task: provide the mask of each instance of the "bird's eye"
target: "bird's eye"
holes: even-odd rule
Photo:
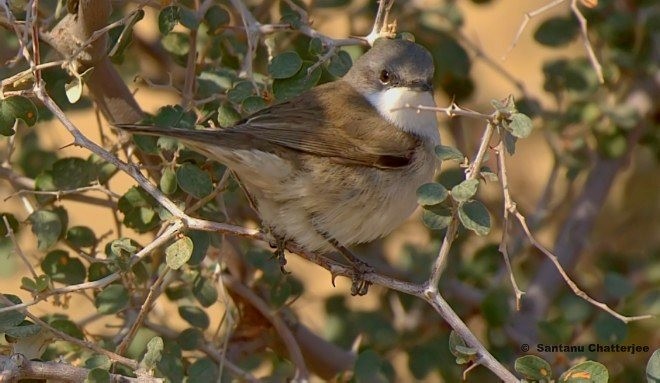
[[[379,79],[382,84],[388,84],[391,80],[391,76],[388,70],[382,70],[380,74]]]

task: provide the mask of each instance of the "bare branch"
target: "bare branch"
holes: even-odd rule
[[[604,82],[602,67],[596,56],[588,36],[587,25],[587,21],[584,17],[579,9],[577,4],[579,0],[570,0],[570,7],[571,11],[578,21],[580,26],[581,36],[588,57],[596,73],[600,83],[603,84]],[[504,56],[504,59],[511,52],[519,40],[524,30],[531,19],[567,1],[568,0],[553,0],[553,1],[533,11],[526,13],[513,40]]]
[[[22,354],[15,354],[10,356],[0,355],[0,382],[11,382],[28,379],[33,380],[61,381],[82,382],[87,378],[90,370],[85,368],[77,367],[65,363],[55,362],[46,362],[27,360]],[[136,378],[110,373],[110,382],[141,383],[158,383],[163,382],[163,379],[144,376]]]

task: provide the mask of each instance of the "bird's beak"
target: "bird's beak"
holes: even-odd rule
[[[418,80],[412,82],[408,84],[408,87],[413,90],[421,92],[431,92],[433,91],[433,87],[431,83],[427,81]]]

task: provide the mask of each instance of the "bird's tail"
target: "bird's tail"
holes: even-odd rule
[[[184,141],[193,142],[207,143],[214,138],[222,134],[221,130],[214,129],[210,130],[199,130],[165,127],[151,125],[129,124],[115,124],[114,127],[131,134],[141,134],[155,136],[164,136],[173,137]]]

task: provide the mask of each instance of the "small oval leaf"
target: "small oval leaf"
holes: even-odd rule
[[[586,361],[572,367],[561,375],[558,382],[565,383],[582,383],[586,382],[593,383],[607,383],[609,379],[609,372],[605,366],[595,361]]]
[[[185,163],[176,170],[176,176],[178,184],[185,192],[197,198],[202,198],[210,194],[213,190],[213,186],[212,181],[208,173],[205,172],[195,165],[190,163]]]
[[[279,54],[272,59],[268,66],[268,71],[272,78],[277,79],[285,79],[293,76],[301,69],[303,62],[297,52],[293,51],[290,51]]]
[[[427,183],[420,186],[416,191],[419,205],[426,206],[436,205],[443,202],[447,197],[449,193],[444,187],[444,186],[438,183]]]
[[[179,269],[182,266],[189,260],[193,252],[193,241],[189,237],[185,236],[176,241],[170,245],[165,249],[166,258],[166,262],[169,267],[175,270]]]
[[[487,235],[490,231],[490,218],[488,210],[481,202],[474,200],[461,204],[458,211],[458,216],[463,226],[479,235]]]
[[[523,375],[524,378],[530,380],[539,380],[543,379],[548,380],[552,377],[552,370],[550,364],[540,357],[533,355],[526,355],[515,360],[514,368],[518,372]]]
[[[452,198],[456,201],[461,202],[466,201],[473,197],[476,193],[479,183],[478,179],[470,179],[464,181],[457,185],[452,188],[451,193]]]
[[[449,146],[439,145],[435,147],[435,153],[438,158],[443,161],[448,160],[456,160],[461,161],[465,158],[464,154],[457,149]]]

